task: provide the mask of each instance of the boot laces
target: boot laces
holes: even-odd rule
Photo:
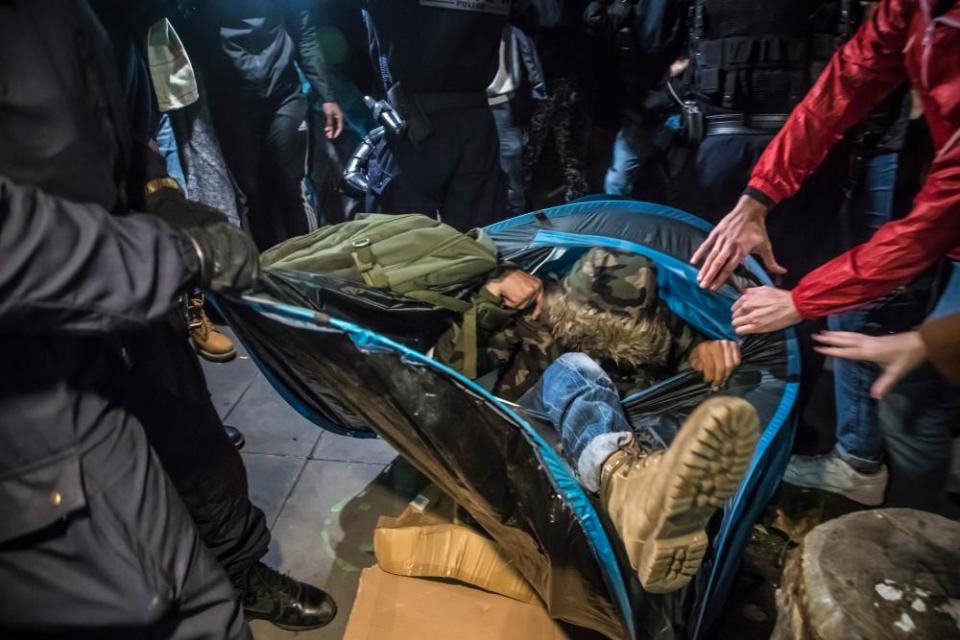
[[[204,299],[201,297],[193,297],[189,299],[187,306],[187,314],[190,329],[196,334],[199,340],[204,341],[208,338],[213,328],[212,324],[204,308]]]
[[[269,598],[275,594],[281,594],[295,599],[300,589],[299,582],[287,575],[271,568],[260,562],[251,567],[243,574],[242,591],[244,597],[252,599]]]

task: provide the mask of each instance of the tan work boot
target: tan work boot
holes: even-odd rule
[[[645,590],[654,593],[665,593],[683,588],[698,571],[709,542],[704,528],[713,514],[736,490],[748,466],[759,435],[759,420],[752,406],[741,398],[717,397],[705,401],[689,417],[669,449],[651,454],[641,453],[634,445],[621,449],[607,458],[602,469],[600,495],[610,517],[621,536],[630,560]]]
[[[226,362],[236,357],[236,349],[232,340],[213,325],[205,311],[203,297],[197,297],[191,296],[186,303],[186,311],[190,334],[190,341],[201,357],[212,362]]]

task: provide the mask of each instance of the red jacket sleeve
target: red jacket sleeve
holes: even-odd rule
[[[847,43],[836,52],[817,81],[800,104],[794,109],[783,128],[768,146],[753,170],[747,187],[759,191],[774,204],[796,193],[802,183],[817,167],[848,128],[860,121],[871,109],[906,79],[903,58],[911,16],[917,2],[908,0],[885,0],[874,14]]]
[[[955,144],[937,156],[909,216],[883,225],[868,242],[860,245],[828,262],[804,277],[793,291],[793,299],[799,313],[805,318],[816,318],[850,309],[877,298],[906,283],[960,244],[960,144]]]

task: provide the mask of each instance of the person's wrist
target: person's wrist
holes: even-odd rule
[[[907,340],[909,352],[912,360],[918,363],[926,360],[929,354],[921,333],[917,330],[906,332],[905,339]]]
[[[759,200],[749,195],[746,194],[741,197],[740,206],[741,211],[747,216],[755,220],[764,221],[768,212],[768,208]]]
[[[765,217],[767,213],[774,205],[774,201],[761,191],[752,187],[747,187],[740,198],[740,204],[749,207],[751,211],[757,211],[761,216]]]

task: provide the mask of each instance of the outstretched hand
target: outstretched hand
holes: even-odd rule
[[[853,360],[874,362],[880,365],[883,371],[871,388],[871,396],[876,399],[882,399],[906,375],[926,359],[927,353],[923,340],[917,331],[885,336],[871,336],[850,332],[828,331],[812,336],[820,344],[814,349],[822,355]]]
[[[779,275],[786,273],[786,269],[776,262],[765,225],[766,207],[759,201],[745,194],[740,199],[734,209],[726,215],[694,253],[691,262],[701,267],[698,276],[698,284],[703,288],[715,291],[719,290],[750,253],[758,253],[768,272]]]

